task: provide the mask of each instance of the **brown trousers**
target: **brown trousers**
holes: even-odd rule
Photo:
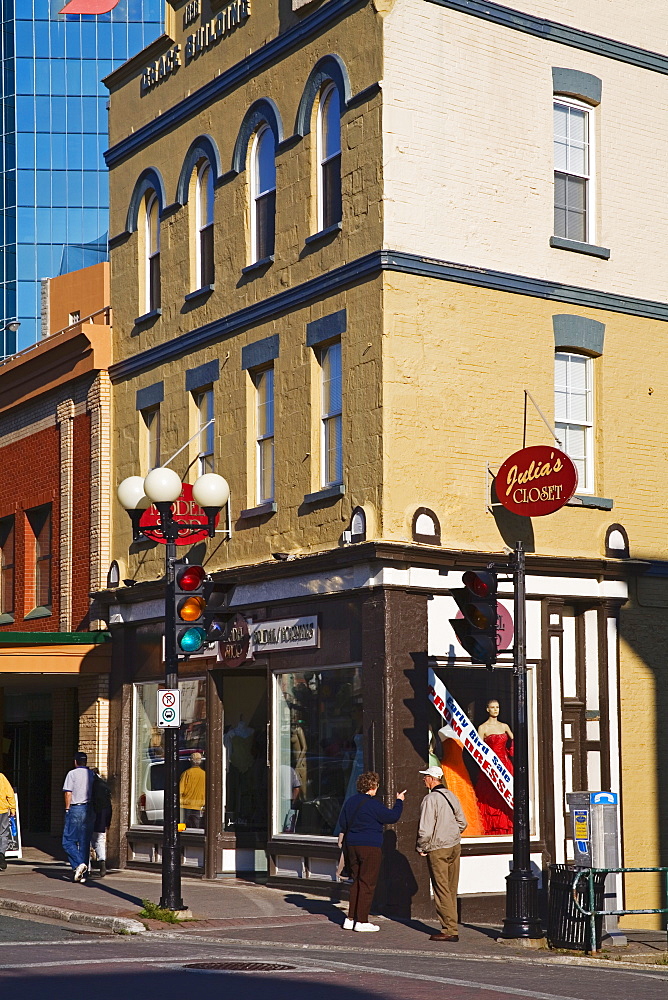
[[[457,917],[457,891],[459,875],[461,846],[458,844],[451,848],[442,848],[428,852],[427,857],[430,876],[434,891],[436,911],[442,926],[443,934],[458,934]]]
[[[349,866],[353,881],[349,897],[349,918],[357,922],[369,922],[369,911],[373,898],[380,870],[382,855],[381,847],[369,846],[348,846],[348,852]]]

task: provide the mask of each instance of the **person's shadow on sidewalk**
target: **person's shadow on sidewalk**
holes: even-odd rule
[[[89,879],[84,885],[90,889],[100,889],[105,893],[141,907],[144,901],[139,897],[127,893],[115,888],[108,884],[103,884],[101,879]],[[61,882],[65,881],[67,882],[71,881],[71,872],[69,869],[63,873],[63,869],[57,870],[49,868],[35,868],[34,871],[45,876],[47,879],[54,880]]]
[[[327,899],[310,899],[299,893],[293,893],[285,895],[285,901],[300,908],[311,915],[325,915],[330,922],[339,925],[343,923],[344,915],[341,910],[336,907]]]

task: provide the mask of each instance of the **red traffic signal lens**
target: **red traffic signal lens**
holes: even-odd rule
[[[177,572],[176,579],[177,586],[184,591],[193,591],[199,588],[207,574],[202,566],[185,566]]]
[[[180,602],[178,608],[178,614],[180,619],[184,621],[191,622],[197,621],[203,614],[206,607],[206,601],[202,596],[194,595]]]
[[[478,597],[484,598],[495,595],[496,590],[496,585],[494,576],[489,573],[477,573],[472,571],[468,571],[463,574],[462,581],[464,585]]]

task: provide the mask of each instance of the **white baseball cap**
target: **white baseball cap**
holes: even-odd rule
[[[424,770],[420,770],[419,773],[428,776],[441,779],[443,778],[443,773],[441,768],[436,766],[431,766]]]

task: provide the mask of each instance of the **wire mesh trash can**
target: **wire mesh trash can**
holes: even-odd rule
[[[573,895],[573,888],[576,877],[585,869],[570,866],[553,864],[549,866],[548,925],[547,933],[548,943],[551,948],[558,948],[587,951],[596,951],[600,949],[602,926],[602,917],[596,917],[596,942],[592,944],[591,939],[590,920],[576,907]],[[598,872],[594,874],[594,888],[595,910],[604,910],[604,892],[606,872]],[[584,910],[590,910],[589,902],[588,879],[583,876],[578,883],[577,892],[577,900]]]

